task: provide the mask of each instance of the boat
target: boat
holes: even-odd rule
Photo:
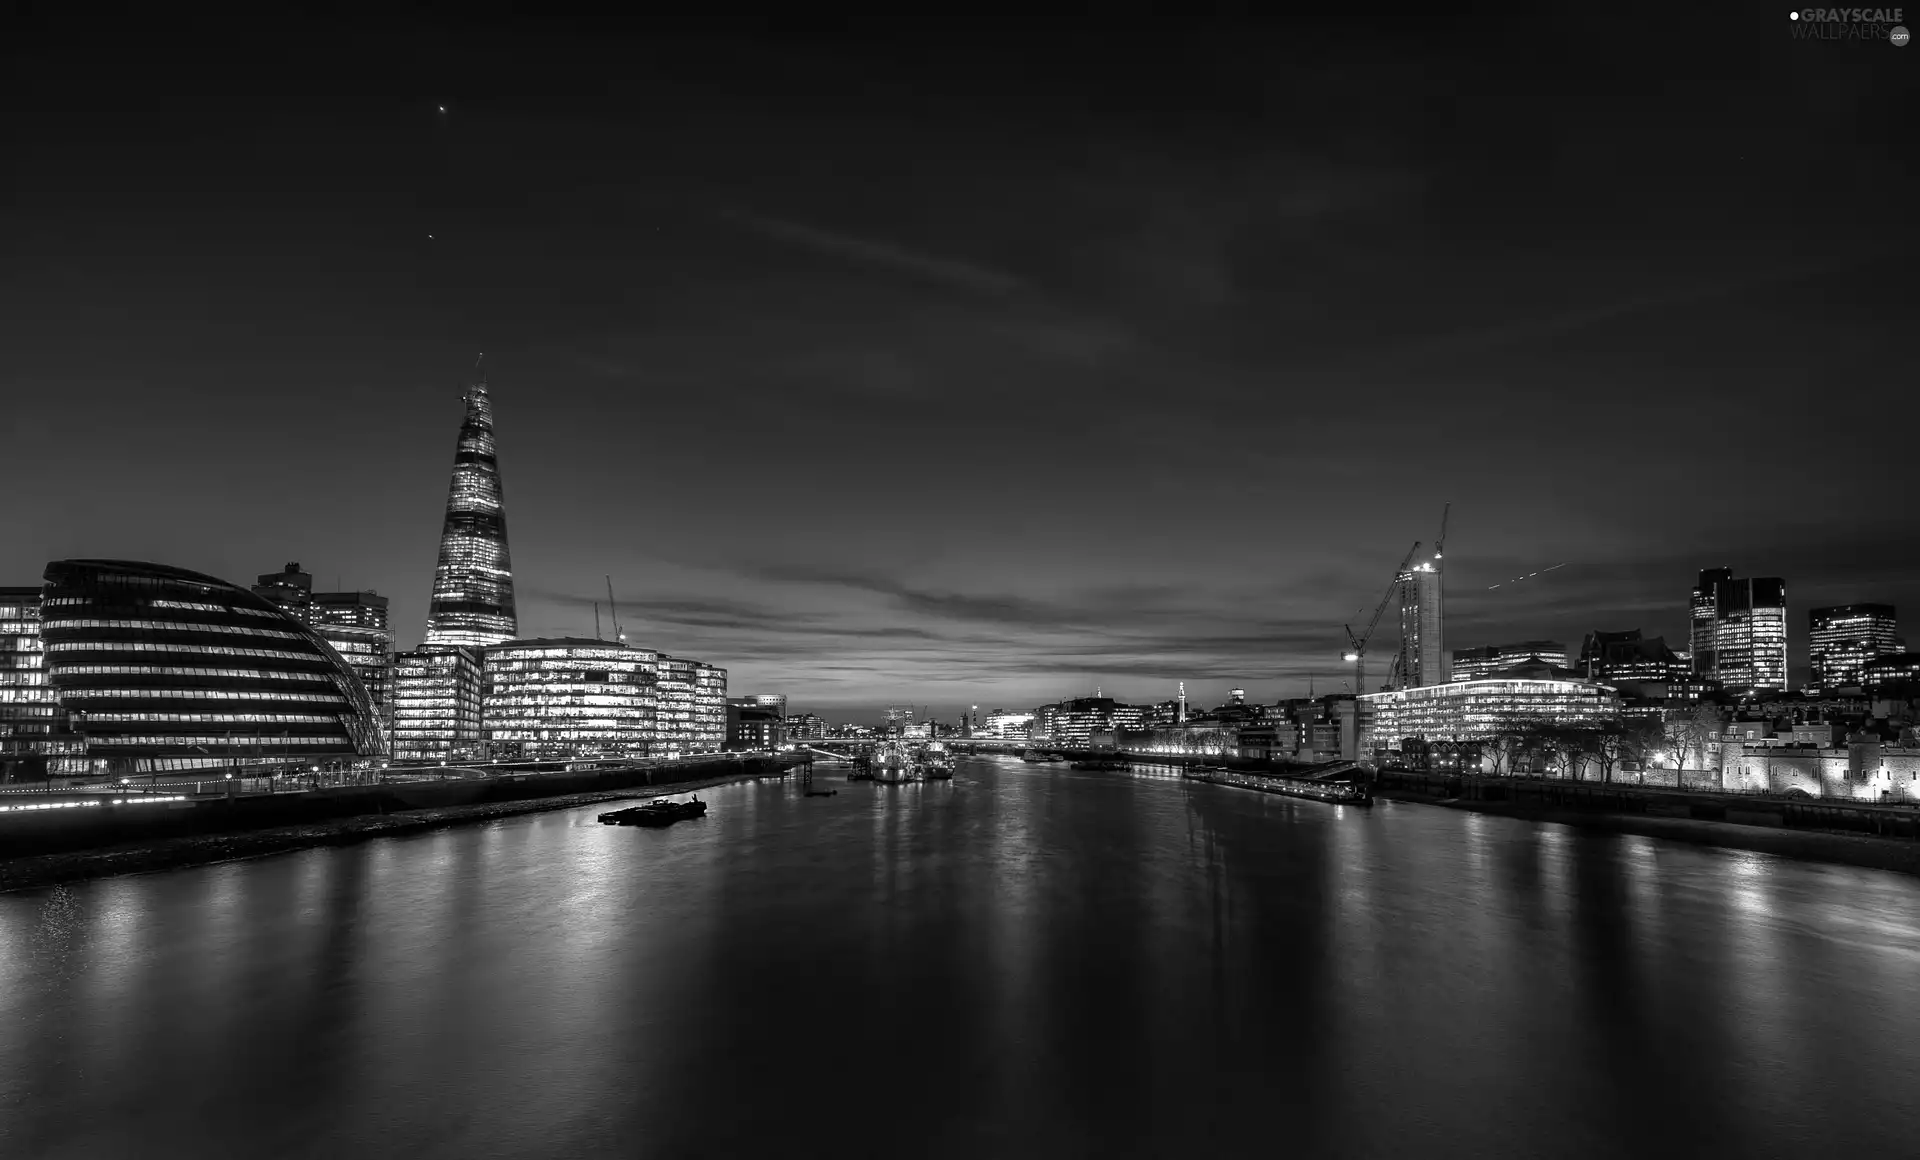
[[[1122,771],[1130,769],[1130,762],[1115,757],[1101,756],[1088,757],[1070,762],[1070,768],[1076,770],[1111,771]]]
[[[703,817],[707,808],[706,803],[695,798],[683,803],[662,799],[648,802],[642,805],[598,815],[599,823],[613,825],[632,825],[658,827],[670,825],[680,820]]]
[[[874,756],[872,767],[872,780],[889,783],[902,783],[915,779],[915,764],[912,756],[904,746],[896,741],[889,741],[879,747]]]
[[[1028,763],[1046,763],[1051,759],[1046,755],[1035,749],[1027,749],[1022,755],[1022,761]]]
[[[940,741],[934,741],[925,746],[915,755],[920,775],[928,779],[952,779],[954,771],[954,761],[952,755]]]
[[[1304,798],[1335,804],[1371,806],[1373,801],[1370,790],[1363,784],[1320,777],[1291,777],[1282,775],[1249,773],[1217,767],[1200,766],[1183,772],[1185,779],[1211,784],[1251,789],[1261,792]]]

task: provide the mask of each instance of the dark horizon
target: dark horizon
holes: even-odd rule
[[[297,559],[324,585],[387,594],[402,648],[422,635],[466,370],[487,353],[523,637],[587,635],[611,574],[631,640],[729,669],[731,693],[786,692],[791,710],[870,716],[887,703],[1020,708],[1087,693],[1216,704],[1237,684],[1261,701],[1341,687],[1342,624],[1364,622],[1410,542],[1432,540],[1448,501],[1448,648],[1637,628],[1684,648],[1687,592],[1703,567],[1787,580],[1795,674],[1805,670],[1808,609],[1864,601],[1898,605],[1910,645],[1920,588],[1897,426],[1916,357],[1897,340],[1916,303],[1905,218],[1920,184],[1898,121],[1913,92],[1900,51],[1882,43],[1796,42],[1778,18],[1677,15],[1662,29],[1567,5],[1514,24],[1306,25],[1138,5],[1078,25],[924,35],[890,24],[840,43],[790,25],[719,37],[488,16],[458,31],[413,19],[371,33],[327,22],[104,33],[40,12],[6,48],[15,180],[7,222],[6,489],[22,501],[0,552],[0,584],[33,583],[54,558],[141,558],[245,582]]]

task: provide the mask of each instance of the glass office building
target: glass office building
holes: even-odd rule
[[[1584,681],[1544,679],[1492,678],[1373,694],[1362,697],[1362,752],[1397,748],[1403,740],[1444,741],[1484,741],[1541,721],[1563,726],[1600,725],[1619,717],[1622,703],[1613,688]]]
[[[1882,604],[1853,604],[1812,610],[1809,615],[1809,649],[1812,683],[1823,690],[1861,686],[1863,669],[1873,659],[1899,651],[1896,611],[1893,606]]]
[[[209,576],[155,564],[122,561],[72,560],[51,563],[45,573],[41,631],[49,681],[66,708],[96,772],[133,774],[254,766],[346,762],[385,753],[380,726],[369,694],[346,661],[312,630],[254,593]]]
[[[696,663],[690,660],[660,655],[657,662],[655,756],[673,756],[694,752],[694,680]]]
[[[691,751],[696,753],[719,752],[724,748],[727,734],[727,670],[698,661],[694,662]]]
[[[87,772],[84,740],[72,732],[67,715],[47,677],[40,630],[41,591],[39,587],[0,588],[0,780],[29,780]]]
[[[1788,687],[1788,644],[1785,581],[1777,578],[1731,578],[1719,581],[1715,591],[1712,642],[1713,661],[1710,675],[1731,693],[1785,691]]]
[[[482,667],[478,653],[468,648],[425,648],[396,655],[393,672],[393,700],[392,751],[396,760],[434,762],[475,760],[481,755]]]
[[[466,413],[458,438],[443,532],[432,592],[424,646],[483,647],[511,640],[518,631],[504,511],[503,488],[497,463],[492,409],[484,375],[480,373],[465,395]]]
[[[655,731],[655,689],[658,653],[602,640],[561,638],[512,641],[483,651],[485,686],[482,720],[490,756],[556,759],[579,757],[650,757]]]

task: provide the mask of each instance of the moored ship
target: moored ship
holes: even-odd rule
[[[953,778],[954,762],[952,755],[941,742],[933,741],[923,748],[917,756],[920,773],[924,778],[940,780]]]
[[[648,802],[636,807],[600,814],[597,819],[603,824],[659,827],[670,825],[677,821],[705,816],[707,805],[702,801],[695,798],[683,803],[663,799]]]
[[[899,742],[890,739],[879,747],[874,755],[871,768],[873,779],[881,782],[898,783],[914,780],[914,762],[912,754]]]

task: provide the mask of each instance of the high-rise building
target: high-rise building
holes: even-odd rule
[[[318,622],[311,626],[314,633],[332,647],[361,680],[373,705],[382,733],[391,747],[394,700],[393,676],[395,655],[392,635],[383,628],[350,626]]]
[[[1092,732],[1142,728],[1145,720],[1145,710],[1102,696],[1077,698],[1039,707],[1034,714],[1030,729],[1032,738],[1065,747],[1086,748]]]
[[[1408,688],[1447,683],[1449,679],[1449,658],[1445,648],[1441,557],[1436,553],[1432,558],[1415,563],[1399,576],[1401,599],[1401,649],[1398,663],[1398,687]]]
[[[1711,677],[1715,674],[1715,648],[1717,616],[1717,601],[1719,585],[1732,579],[1731,569],[1726,568],[1701,570],[1690,598],[1690,625],[1689,652],[1695,674]]]
[[[329,644],[267,599],[209,576],[155,564],[104,560],[67,560],[48,564],[42,607],[42,634],[50,682],[82,735],[95,770],[136,774],[254,765],[348,762],[386,752],[371,700],[358,677]]]
[[[483,677],[482,663],[476,650],[457,647],[424,648],[396,656],[393,671],[393,755],[400,761],[473,761],[480,754]]]
[[[580,757],[644,757],[652,755],[655,730],[657,652],[620,643],[589,639],[559,638],[539,640],[518,640],[487,648],[483,654],[484,684],[482,724],[490,755],[545,759]]]
[[[1788,644],[1785,581],[1776,578],[1720,579],[1714,589],[1712,641],[1713,665],[1709,675],[1729,692],[1785,691],[1788,686]]]
[[[1812,683],[1823,690],[1860,685],[1862,672],[1866,664],[1878,657],[1898,652],[1896,609],[1887,604],[1853,604],[1812,610],[1809,614],[1809,634]]]
[[[41,636],[41,589],[37,587],[0,587],[0,780],[35,780],[47,777],[86,773],[85,740],[72,731],[68,716],[48,678]]]
[[[1453,650],[1449,677],[1450,681],[1476,680],[1518,664],[1535,661],[1562,668],[1567,666],[1567,651],[1565,645],[1556,641],[1534,640]]]
[[[465,415],[459,434],[424,643],[425,647],[446,646],[483,647],[512,640],[518,631],[504,511],[503,488],[497,464],[492,410],[484,373],[477,373],[465,396]]]

